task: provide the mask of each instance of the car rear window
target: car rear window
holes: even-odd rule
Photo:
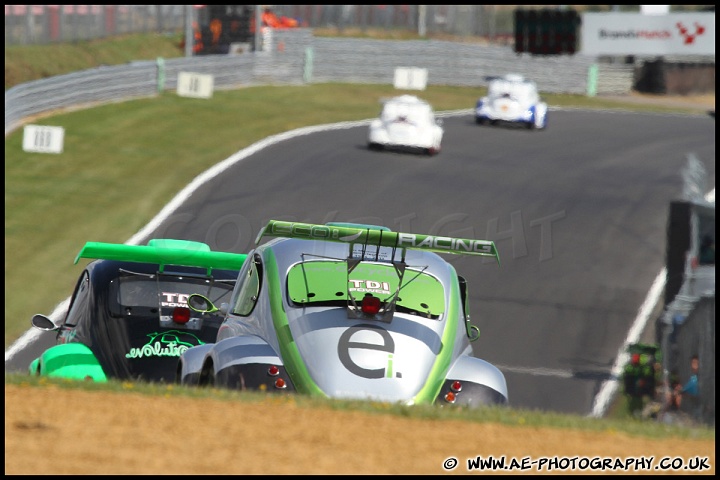
[[[381,116],[386,121],[395,121],[399,119],[413,123],[426,123],[432,116],[432,112],[429,106],[421,104],[399,103],[386,103]]]
[[[382,300],[388,300],[395,292],[398,286],[399,278],[393,265],[373,262],[361,262],[348,274],[347,263],[343,261],[328,260],[303,262],[296,264],[288,271],[287,282],[289,298],[295,306],[330,304],[339,305],[347,301],[347,295],[351,295],[358,303],[368,292]],[[408,311],[432,318],[439,318],[444,313],[445,303],[444,287],[436,278],[415,268],[407,267],[404,274],[398,296],[397,311]]]
[[[217,305],[224,302],[229,302],[233,287],[233,283],[210,282],[206,280],[189,278],[183,281],[167,279],[158,280],[146,277],[128,276],[130,277],[120,277],[117,300],[121,307],[150,307],[148,308],[187,306],[187,299],[190,294],[197,293],[207,296]]]
[[[525,100],[531,98],[535,93],[534,85],[528,82],[511,82],[503,80],[497,80],[490,83],[489,88],[489,97],[499,97],[508,96],[515,100]]]

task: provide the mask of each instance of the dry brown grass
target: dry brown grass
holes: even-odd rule
[[[706,456],[712,468],[702,473],[715,474],[715,440],[648,439],[610,430],[602,433],[554,428],[513,426],[412,418],[366,412],[305,407],[286,399],[272,399],[251,403],[172,396],[167,398],[131,393],[116,393],[52,387],[42,388],[5,384],[5,475],[81,474],[408,474],[433,475],[447,473],[442,464],[452,456],[460,462],[450,473],[468,474],[467,460],[479,456],[534,461],[544,458],[605,458],[654,457],[656,465],[662,457],[689,459]],[[540,473],[696,473],[691,471],[559,470],[548,471],[545,467]],[[536,468],[495,473],[538,473]]]

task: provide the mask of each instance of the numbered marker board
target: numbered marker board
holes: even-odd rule
[[[64,128],[60,127],[56,127],[35,125],[27,125],[24,127],[23,146],[23,150],[27,152],[52,153],[58,154],[63,152],[64,136]]]
[[[177,93],[179,96],[196,98],[211,98],[213,93],[214,79],[212,75],[206,74],[201,74],[186,72],[181,72],[178,74]]]
[[[399,67],[395,69],[394,82],[395,89],[426,90],[428,70],[424,68],[406,67]]]

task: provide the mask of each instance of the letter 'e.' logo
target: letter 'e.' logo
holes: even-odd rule
[[[394,341],[389,333],[384,329],[377,326],[366,324],[362,324],[348,329],[342,334],[338,342],[338,353],[340,361],[347,370],[356,375],[364,378],[373,379],[377,379],[385,377],[392,378],[392,357],[395,347]],[[357,350],[371,350],[384,352],[388,352],[388,360],[387,367],[372,369],[366,368],[356,364],[352,359],[350,353],[350,349]],[[351,338],[359,332],[370,332],[377,334],[382,343],[364,343],[351,341]]]

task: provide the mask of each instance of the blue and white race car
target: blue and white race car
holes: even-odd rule
[[[479,337],[478,328],[470,323],[467,281],[437,253],[498,257],[494,243],[490,241],[395,232],[385,227],[351,223],[310,224],[271,220],[258,235],[257,245],[248,255],[229,303],[216,305],[204,295],[190,295],[187,306],[200,314],[222,313],[225,317],[215,341],[192,347],[180,355],[176,379],[181,384],[258,391],[292,393],[327,398],[369,400],[406,404],[462,405],[468,407],[508,404],[508,393],[505,378],[498,368],[473,354],[471,343]],[[276,237],[261,245],[264,236]]]
[[[540,99],[535,82],[530,81],[517,74],[508,74],[502,77],[490,78],[487,96],[480,98],[477,102],[475,109],[475,119],[478,124],[490,124],[494,125],[500,123],[522,125],[530,129],[545,129],[547,125],[548,105]]]

